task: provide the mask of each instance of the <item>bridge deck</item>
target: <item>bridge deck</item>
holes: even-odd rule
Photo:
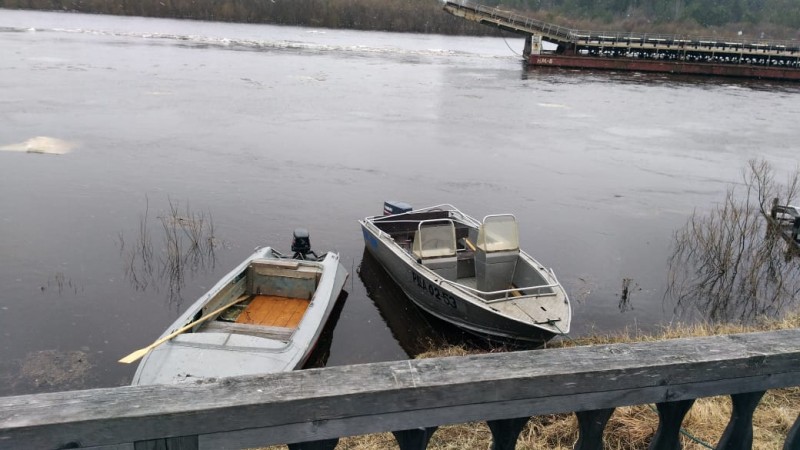
[[[662,53],[686,52],[694,55],[696,59],[707,59],[709,55],[740,60],[753,60],[765,59],[797,63],[800,56],[800,45],[795,41],[773,41],[712,37],[699,37],[642,33],[602,31],[585,31],[572,29],[549,23],[495,7],[490,7],[464,1],[456,1],[446,0],[443,7],[445,11],[455,16],[527,36],[536,35],[547,41],[557,44],[559,48],[572,49],[576,52],[582,51],[591,54],[604,52],[608,56],[618,56],[623,53]]]

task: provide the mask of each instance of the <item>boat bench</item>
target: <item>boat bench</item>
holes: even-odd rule
[[[201,328],[200,332],[212,332],[229,333],[249,335],[259,337],[284,341],[288,341],[291,337],[295,329],[282,327],[268,326],[262,326],[220,321],[213,320],[208,322]]]
[[[254,260],[249,267],[247,292],[254,295],[269,295],[292,298],[311,299],[315,291],[322,273],[321,268],[303,264],[299,261],[265,260]]]

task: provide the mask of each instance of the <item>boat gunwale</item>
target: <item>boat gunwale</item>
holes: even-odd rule
[[[373,222],[392,223],[396,221],[396,218],[401,217],[405,215],[428,212],[445,212],[451,214],[455,214],[460,217],[465,224],[472,225],[476,228],[480,226],[481,222],[450,204],[441,204],[432,206],[386,216],[381,215],[369,216],[364,219],[366,221]],[[398,223],[405,222],[416,222],[419,220],[410,220],[406,221],[397,221]],[[395,219],[390,221],[389,218]]]

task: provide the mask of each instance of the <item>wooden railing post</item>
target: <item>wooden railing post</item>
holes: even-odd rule
[[[135,442],[134,445],[134,450],[199,450],[198,436],[194,436],[188,436],[167,438]]]
[[[575,412],[578,420],[579,435],[578,440],[574,446],[574,450],[603,450],[603,436],[604,430],[608,421],[616,409],[614,408]]]
[[[425,450],[431,437],[438,428],[439,427],[429,427],[395,431],[392,432],[399,446],[400,450]]]
[[[316,441],[305,442],[288,444],[289,450],[334,450],[338,443],[339,439],[337,437],[336,439],[332,439]]]
[[[800,413],[794,424],[787,434],[786,440],[783,447],[783,450],[800,450]]]
[[[718,450],[748,450],[752,448],[753,434],[752,424],[754,411],[766,391],[760,391],[758,392],[735,394],[731,395],[733,406],[730,420],[716,448]]]
[[[648,448],[650,450],[680,450],[682,447],[679,439],[680,435],[681,425],[685,416],[691,408],[696,399],[689,399],[680,401],[657,403],[657,407],[659,418],[659,423],[658,428]]]
[[[530,419],[529,417],[523,417],[519,418],[494,420],[487,421],[487,424],[492,434],[493,440],[492,450],[514,450],[519,436],[521,432]]]

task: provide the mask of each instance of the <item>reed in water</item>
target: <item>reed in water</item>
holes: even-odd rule
[[[790,173],[785,184],[775,180],[775,172],[768,162],[752,160],[744,171],[741,185],[729,187],[724,199],[708,212],[694,212],[684,227],[675,233],[672,254],[669,261],[668,289],[665,296],[675,300],[676,316],[696,320],[747,322],[762,316],[778,317],[785,311],[794,309],[800,289],[800,258],[796,257],[795,246],[787,243],[768,219],[774,198],[779,198],[788,204],[796,199],[800,185],[800,170]]]

